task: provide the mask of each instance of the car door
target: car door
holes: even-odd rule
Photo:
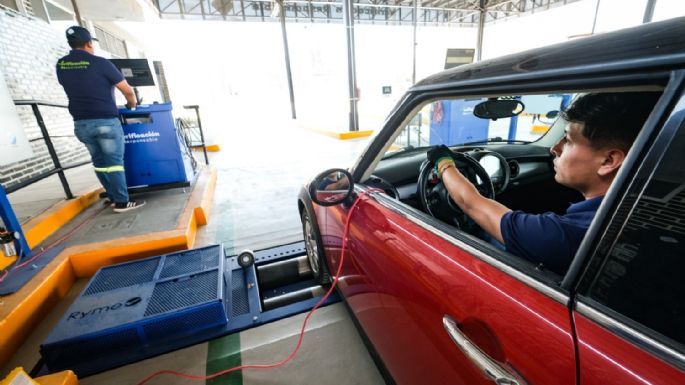
[[[568,297],[542,276],[534,277],[534,267],[522,264],[514,267],[500,259],[492,257],[487,253],[501,253],[450,228],[438,221],[381,193],[364,194],[364,187],[357,186],[357,193],[362,195],[350,218],[346,258],[339,281],[339,287],[352,311],[397,384],[493,384],[496,376],[503,385],[508,377],[522,384],[576,384],[576,369]],[[328,208],[326,227],[330,240],[341,240],[325,245],[331,268],[335,271],[340,261],[341,242],[349,207],[340,205]]]
[[[683,170],[683,155],[685,151],[685,99],[681,99],[647,155],[639,161],[638,170],[603,238],[580,284],[573,317],[577,336],[580,379],[580,385],[619,384],[685,384],[685,281],[682,276],[685,269],[684,247],[685,243],[685,174]]]

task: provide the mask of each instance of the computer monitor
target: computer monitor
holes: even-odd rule
[[[141,86],[155,86],[154,78],[147,59],[110,59],[113,64],[120,70],[129,84],[134,87]]]

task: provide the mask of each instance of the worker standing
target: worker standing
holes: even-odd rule
[[[136,209],[144,205],[144,201],[134,201],[129,198],[124,169],[124,136],[114,96],[115,86],[127,99],[127,108],[134,109],[137,103],[134,92],[120,71],[107,59],[94,55],[93,39],[87,29],[77,26],[72,26],[66,30],[67,41],[72,49],[69,54],[58,61],[56,67],[58,81],[63,87],[69,99],[69,111],[74,120],[75,135],[84,144],[90,153],[97,177],[103,186],[115,212],[124,212]]]

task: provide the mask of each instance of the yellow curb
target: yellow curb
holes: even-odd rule
[[[209,176],[206,180],[206,185],[203,189],[204,193],[201,197],[200,201],[196,204],[192,204],[195,208],[195,217],[199,226],[203,226],[208,223],[208,219],[210,215],[212,207],[217,176],[217,173],[215,169],[211,168],[211,172]]]
[[[21,345],[25,339],[44,317],[67,293],[77,277],[87,277],[95,273],[100,267],[144,257],[191,248],[194,243],[200,215],[206,224],[213,194],[204,191],[215,186],[216,172],[213,168],[205,168],[200,174],[184,210],[179,219],[178,226],[173,230],[142,235],[121,240],[113,240],[85,245],[80,245],[67,248],[58,255],[40,272],[19,291],[3,298],[0,307],[0,367],[5,365],[12,355]]]
[[[313,128],[306,128],[318,133],[338,139],[342,140],[353,139],[363,137],[367,137],[373,134],[374,130],[369,130],[349,132],[339,132],[319,129]]]
[[[349,132],[343,133],[339,133],[338,135],[339,139],[343,140],[363,137],[367,137],[373,134],[373,130],[366,130],[364,131]]]
[[[70,370],[66,370],[61,372],[50,374],[33,379],[23,370],[25,369],[20,366],[11,371],[4,380],[0,381],[0,385],[34,385],[32,384],[41,385],[78,385],[78,378],[75,373]]]
[[[213,144],[209,145],[205,145],[207,151],[210,152],[219,152],[220,150],[220,146],[217,144]],[[195,151],[202,152],[203,150],[202,146],[194,146],[191,148]]]
[[[15,256],[9,257],[5,256],[1,251],[0,254],[0,271],[4,270],[5,268],[9,266],[16,261],[17,257]]]
[[[21,384],[28,385],[32,384],[43,385],[78,385],[78,379],[74,372],[70,370],[67,370],[60,372],[43,376],[33,379],[26,373],[22,367],[18,367],[13,370],[10,373],[4,380],[0,381],[0,385],[17,385]]]
[[[100,187],[86,193],[73,199],[61,201],[43,213],[29,220],[23,227],[25,230],[25,236],[30,248],[32,249],[45,240],[57,230],[81,213],[84,210],[100,199],[99,194],[104,190]]]
[[[78,379],[75,373],[69,370],[64,371],[36,378],[35,381],[41,385],[78,385],[79,383]]]

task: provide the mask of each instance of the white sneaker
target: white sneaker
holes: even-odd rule
[[[128,211],[137,209],[145,205],[146,201],[140,200],[142,201],[131,201],[124,203],[115,203],[113,211],[119,213],[127,212]]]

